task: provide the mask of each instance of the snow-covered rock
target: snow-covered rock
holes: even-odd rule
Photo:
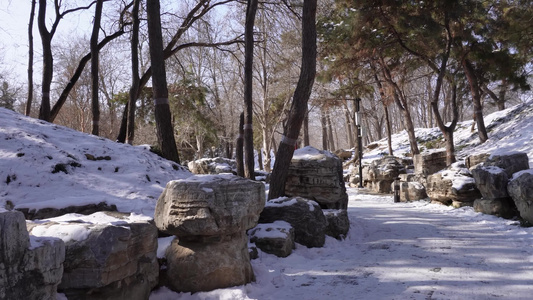
[[[507,189],[515,204],[520,214],[520,216],[531,224],[533,224],[533,169],[530,169],[515,173],[508,185]]]
[[[468,169],[463,165],[459,163],[455,163],[446,169],[427,177],[426,190],[427,194],[432,201],[436,201],[448,205],[452,204],[453,202],[470,203],[481,197],[481,195],[476,187],[474,179]]]
[[[264,210],[260,213],[259,223],[272,223],[279,220],[287,221],[295,230],[295,241],[307,247],[322,247],[325,242],[325,234],[327,222],[323,212],[319,204],[315,201],[298,197],[283,197],[267,201]]]
[[[286,257],[290,255],[295,246],[295,236],[293,227],[288,223],[284,221],[276,221],[272,223],[257,224],[257,226],[251,229],[248,233],[250,237],[250,242],[255,244],[262,251],[266,253],[273,254],[279,257]]]
[[[57,289],[63,274],[63,262],[65,258],[65,245],[62,240],[46,237],[38,238],[29,236],[23,214],[15,211],[2,211],[0,215],[0,299],[56,299]]]

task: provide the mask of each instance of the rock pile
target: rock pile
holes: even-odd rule
[[[501,155],[485,156],[485,160],[472,168],[472,173],[475,179],[476,184],[484,198],[477,200],[474,204],[474,209],[479,212],[500,216],[506,218],[512,218],[516,213],[516,206],[508,192],[508,184],[514,173],[529,169],[529,163],[527,153],[515,153],[508,155]],[[515,182],[516,186],[521,180]],[[513,188],[513,191],[517,190]]]
[[[363,166],[363,180],[364,186],[377,193],[392,193],[391,185],[398,176],[406,173],[406,169],[401,159],[393,156],[388,156],[372,161],[370,165]]]
[[[467,206],[472,206],[474,201],[481,196],[470,171],[461,163],[454,163],[449,167],[437,173],[427,176],[426,191],[430,199],[433,201],[444,204],[449,205],[451,204],[456,207]]]
[[[263,184],[229,174],[222,175],[197,175],[184,179],[169,182],[157,203],[154,218],[157,227],[165,233],[176,236],[166,251],[167,267],[167,284],[174,290],[182,292],[199,292],[249,283],[254,277],[249,257],[246,231],[256,225],[259,215],[265,204],[265,192]]]

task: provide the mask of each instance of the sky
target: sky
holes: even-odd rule
[[[533,228],[520,227],[518,222],[480,214],[467,207],[456,209],[423,201],[408,203],[393,203],[391,195],[368,195],[364,189],[348,188],[349,198],[348,213],[351,225],[347,239],[340,241],[328,237],[323,248],[309,248],[299,245],[289,257],[281,258],[261,252],[252,264],[257,280],[251,284],[201,293],[176,293],[165,288],[153,291],[150,299],[235,299],[239,300],[260,299],[509,299],[530,299],[533,292]],[[31,118],[0,108],[0,211],[10,202],[17,208],[63,207],[104,201],[116,205],[120,211],[134,212],[139,219],[152,218],[156,201],[168,181],[188,177],[190,173],[151,153],[146,145],[136,146],[125,145]],[[487,143],[479,145],[467,122],[459,123],[456,142],[464,146],[457,156],[462,159],[465,155],[482,151],[503,154],[519,150],[528,153],[532,167],[533,147],[533,102],[486,116],[485,120],[491,137]],[[408,147],[407,136],[403,134],[394,135],[394,148],[399,156]],[[436,129],[418,129],[418,136],[435,135]],[[366,161],[380,157],[379,152],[365,152]],[[66,164],[66,172],[52,172],[58,164]],[[160,255],[168,244],[168,240],[160,240]],[[79,215],[67,215],[61,220],[80,219]],[[50,236],[65,234],[59,230],[45,233]],[[87,159],[86,154],[102,158],[94,161]],[[386,146],[386,140],[381,140],[378,149]],[[78,232],[76,238],[87,236]],[[57,299],[65,299],[62,294]]]

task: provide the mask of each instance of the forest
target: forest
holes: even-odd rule
[[[123,143],[149,144],[164,157],[179,162],[213,156],[244,157],[243,173],[253,178],[254,152],[258,155],[262,170],[272,171],[273,155],[280,165],[285,165],[282,154],[307,145],[332,151],[357,147],[359,133],[363,146],[404,130],[409,134],[411,154],[419,154],[421,141],[414,134],[415,127],[438,127],[443,133],[440,147],[446,147],[448,164],[455,162],[453,134],[457,122],[473,119],[481,144],[490,138],[482,115],[530,100],[533,47],[533,2],[524,0],[439,0],[435,1],[353,0],[187,0],[181,1],[159,0],[92,0],[60,1],[32,0],[26,13],[26,40],[27,77],[23,79],[8,67],[8,61],[0,55],[0,105],[29,116]],[[80,34],[65,34],[69,20],[78,25]],[[5,49],[10,46],[1,41],[0,48]]]

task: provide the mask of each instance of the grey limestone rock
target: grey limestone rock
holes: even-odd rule
[[[516,173],[511,180],[507,188],[509,193],[513,200],[522,218],[532,224],[533,224],[533,170],[525,170],[525,171]]]
[[[349,218],[348,217],[347,210],[343,209],[324,209],[323,212],[326,218],[327,224],[326,231],[326,235],[333,237],[337,239],[341,240],[345,238],[349,230],[350,226]]]
[[[322,247],[325,242],[325,234],[327,222],[322,209],[315,201],[299,197],[282,197],[275,199],[269,200],[261,214],[259,219],[259,223],[272,223],[278,220],[283,220],[290,224],[295,229],[295,241],[307,247]]]
[[[170,181],[158,200],[154,215],[155,224],[160,230],[169,234],[179,236],[202,236],[225,235],[238,232],[243,232],[255,226],[259,215],[265,204],[265,191],[262,183],[229,174],[222,175],[197,175],[181,180]]]
[[[343,175],[342,162],[338,157],[326,151],[321,151],[309,146],[296,150],[289,167],[285,188],[285,194],[290,197],[297,196],[313,200],[320,204],[322,208],[342,208],[346,209],[348,201]]]
[[[290,255],[295,246],[295,237],[294,230],[290,224],[284,221],[276,221],[272,223],[259,224],[249,231],[250,242],[254,244],[265,253],[273,254],[279,257],[286,257]]]

